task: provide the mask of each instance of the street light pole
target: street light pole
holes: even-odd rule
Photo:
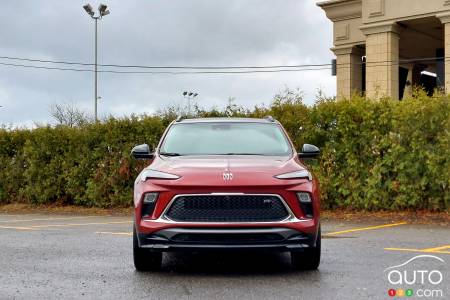
[[[188,97],[188,114],[190,117],[191,113],[191,98],[193,94],[192,92],[189,92]]]
[[[94,17],[95,23],[95,78],[94,82],[95,88],[94,94],[95,100],[95,120],[97,123],[98,119],[98,50],[98,32],[98,17],[96,17],[95,19]]]
[[[92,8],[91,4],[87,4],[83,6],[83,7],[86,12],[91,16],[95,23],[95,49],[94,78],[94,107],[95,121],[98,122],[98,111],[97,107],[99,97],[98,96],[98,20],[101,20],[105,16],[109,14],[110,12],[105,4],[100,4],[98,8],[99,14],[98,16],[95,16],[95,13]]]
[[[191,112],[191,100],[192,100],[199,95],[197,94],[199,93],[189,92],[185,91],[184,93],[183,91],[183,95],[186,99],[187,97],[188,103],[188,116],[190,116]]]

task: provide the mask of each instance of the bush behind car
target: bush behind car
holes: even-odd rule
[[[275,97],[271,105],[246,109],[231,103],[222,110],[216,109],[204,110],[197,107],[195,115],[201,117],[233,116],[260,117],[271,115],[282,123],[292,138],[297,148],[304,143],[313,143],[322,149],[320,160],[309,163],[321,182],[322,204],[326,209],[340,207],[370,210],[390,210],[413,209],[446,210],[450,208],[450,98],[441,94],[431,97],[420,91],[402,101],[383,99],[375,101],[356,96],[351,99],[338,101],[320,97],[312,107],[303,104],[303,95],[297,91],[287,90]],[[134,145],[144,143],[156,145],[166,126],[176,117],[176,112],[170,108],[151,116],[136,116],[120,119],[110,118],[100,123],[83,124],[75,127],[61,125],[55,126],[42,126],[35,129],[0,129],[0,203],[69,204],[100,207],[118,207],[131,206],[133,179],[146,164],[130,159],[130,150]]]

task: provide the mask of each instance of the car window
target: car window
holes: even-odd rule
[[[279,155],[283,156],[291,154],[291,147],[285,135],[280,126],[276,124],[254,123],[241,123],[209,122],[207,123],[195,123],[175,124],[171,126],[163,142],[160,152],[165,153],[183,155]]]

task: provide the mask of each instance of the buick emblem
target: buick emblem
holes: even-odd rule
[[[221,175],[223,175],[223,179],[224,181],[228,181],[233,180],[233,174],[231,172],[227,171],[226,171]]]

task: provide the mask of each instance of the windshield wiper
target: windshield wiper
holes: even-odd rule
[[[250,155],[248,156],[253,155],[262,155],[264,154],[249,153],[226,153],[222,155]]]
[[[182,156],[182,155],[178,153],[166,152],[161,152],[158,154],[165,156],[172,156],[170,157]]]

